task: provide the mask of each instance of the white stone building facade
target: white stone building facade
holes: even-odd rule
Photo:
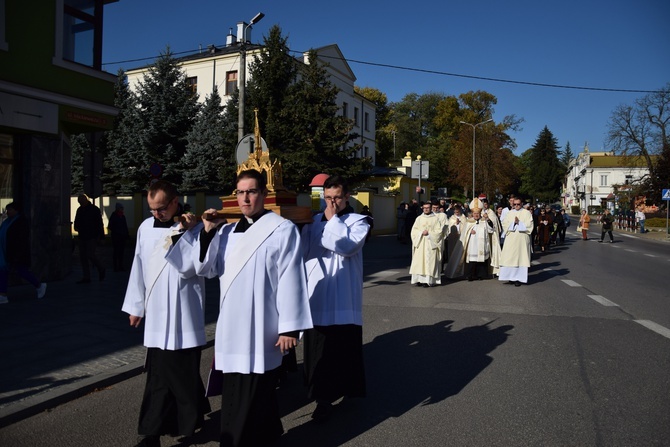
[[[224,47],[211,46],[194,55],[178,58],[181,65],[194,92],[198,94],[198,101],[203,102],[216,86],[224,104],[226,104],[235,90],[239,87],[241,81],[240,76],[241,44],[244,40],[246,57],[245,76],[248,84],[250,77],[249,68],[254,59],[259,55],[261,46],[249,43],[251,27],[241,21],[237,26],[237,35],[233,35],[231,30]],[[336,43],[315,49],[319,59],[327,64],[331,83],[338,88],[337,102],[342,114],[350,119],[353,125],[352,132],[360,136],[352,141],[348,144],[361,146],[356,157],[370,157],[374,166],[376,149],[375,138],[375,104],[354,91],[356,78]],[[148,67],[142,67],[126,71],[131,90],[143,79]],[[301,58],[296,58],[297,63],[309,63],[306,52]],[[241,38],[244,32],[246,39]]]
[[[620,191],[626,189],[625,185],[636,183],[650,172],[643,163],[637,163],[633,166],[621,156],[617,156],[610,152],[590,152],[587,145],[583,152],[579,153],[570,163],[568,173],[563,182],[562,201],[563,207],[569,210],[575,205],[582,209],[589,209],[595,207],[607,207],[613,211],[618,208],[614,193],[616,186]]]

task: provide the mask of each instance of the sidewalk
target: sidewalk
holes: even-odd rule
[[[9,304],[0,305],[0,325],[2,337],[0,372],[0,428],[141,373],[144,361],[143,324],[138,330],[129,326],[128,317],[121,309],[129,273],[107,271],[106,280],[99,282],[95,270],[92,283],[86,284],[75,284],[82,276],[76,249],[73,260],[73,271],[65,280],[49,283],[45,298],[37,300],[34,287],[27,285],[9,287]],[[410,247],[396,242],[395,236],[372,236],[364,249],[366,276],[390,268],[406,268],[409,264]],[[219,297],[218,280],[206,280],[206,329],[208,345],[213,344]],[[106,266],[111,266],[111,246],[98,246],[98,253]],[[129,247],[126,254],[129,260],[133,253]],[[130,259],[125,266],[129,271]]]

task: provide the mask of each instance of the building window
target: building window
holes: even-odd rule
[[[102,40],[102,22],[103,0],[64,0],[62,22],[62,59],[101,70]]]
[[[238,75],[237,71],[230,71],[226,73],[226,78],[225,95],[230,96],[235,92],[238,87],[237,86],[238,79]]]
[[[366,145],[364,148],[364,152],[363,156],[366,158],[369,157],[369,149]]]
[[[348,118],[348,104],[347,102],[343,102],[342,111],[342,116],[346,118]]]
[[[187,77],[186,80],[188,90],[192,92],[193,94],[197,94],[197,77]]]
[[[364,129],[365,131],[369,131],[369,114],[370,113],[366,112],[364,114]]]
[[[354,125],[356,126],[360,125],[358,123],[358,115],[359,110],[356,106],[354,109],[354,114],[353,118],[354,122]]]
[[[608,185],[607,180],[608,182],[608,175],[600,175],[600,186],[606,186]]]

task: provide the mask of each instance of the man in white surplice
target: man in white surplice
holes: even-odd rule
[[[349,195],[348,185],[341,176],[329,176],[323,186],[326,205],[325,211],[314,216],[314,223],[304,226],[301,237],[308,281],[311,308],[314,327],[304,333],[304,366],[309,398],[316,400],[317,406],[311,418],[321,423],[328,419],[333,409],[332,403],[342,397],[365,397],[366,389],[363,356],[362,313],[363,287],[363,247],[370,230],[369,216],[346,212],[345,205]]]
[[[147,196],[147,203],[153,216],[143,221],[138,228],[134,258],[122,310],[129,314],[130,325],[137,328],[144,318],[144,344],[147,348],[147,369],[145,389],[139,417],[138,432],[143,438],[138,445],[145,446],[160,445],[160,436],[168,434],[192,435],[203,422],[204,416],[210,409],[200,374],[201,349],[206,343],[204,324],[204,279],[196,275],[193,261],[189,262],[181,273],[166,262],[165,255],[173,249],[175,241],[184,235],[192,237],[203,225],[196,226],[189,232],[184,233],[184,228],[173,218],[182,214],[177,191],[173,185],[161,179],[150,186]]]
[[[444,235],[442,224],[432,210],[431,202],[427,202],[422,205],[423,213],[417,217],[411,231],[411,238],[413,251],[410,269],[411,279],[411,284],[415,284],[426,287],[430,287],[436,284],[441,284],[441,252]]]
[[[505,242],[503,246],[500,261],[500,269],[499,280],[506,281],[517,286],[528,282],[528,272],[530,265],[532,251],[530,236],[534,226],[532,214],[527,210],[522,208],[522,203],[520,198],[513,198],[513,209],[506,213],[502,223],[503,234],[505,234]]]
[[[304,267],[298,230],[293,223],[264,208],[264,201],[268,193],[265,177],[257,170],[245,170],[238,174],[236,196],[243,216],[238,223],[219,226],[226,221],[221,218],[206,219],[216,213],[214,209],[206,210],[203,230],[197,239],[182,237],[169,260],[178,266],[186,257],[193,256],[197,259],[198,273],[210,278],[219,276],[220,288],[220,311],[216,329],[215,346],[215,369],[223,372],[221,421],[220,445],[265,445],[276,441],[283,432],[275,390],[283,355],[297,345],[299,332],[312,327]]]

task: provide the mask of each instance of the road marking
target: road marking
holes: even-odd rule
[[[571,287],[582,287],[580,284],[574,281],[570,280],[560,280],[562,281],[566,284],[570,286]]]
[[[624,237],[633,238],[638,239],[636,238],[638,237],[634,236],[624,233],[619,233],[619,235]]]
[[[638,251],[630,249],[626,249],[624,250],[632,253],[636,253]]]
[[[618,304],[615,303],[608,300],[602,296],[600,295],[587,295],[588,297],[605,306],[614,306],[618,307]]]
[[[539,261],[535,260],[533,261],[531,261],[531,265],[540,265],[541,263]]]
[[[649,257],[653,257],[653,258],[657,257],[656,255],[648,254],[645,253],[644,255]]]
[[[616,248],[617,249],[622,248],[616,245],[612,245],[612,248]]]
[[[670,329],[667,328],[649,320],[634,320],[634,321],[651,330],[667,338],[670,338]]]

